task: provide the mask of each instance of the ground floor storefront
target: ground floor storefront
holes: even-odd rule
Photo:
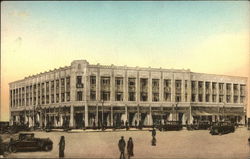
[[[162,124],[166,123],[168,121],[180,121],[184,125],[190,124],[194,124],[200,121],[208,121],[212,122],[223,121],[230,121],[234,123],[241,124],[245,124],[245,115],[243,107],[220,107],[188,106],[182,107],[146,106],[104,106],[102,105],[88,106],[68,106],[48,107],[37,110],[38,109],[34,109],[15,111],[11,112],[11,123],[21,123],[26,124],[30,127],[33,126],[40,127],[44,127],[49,125],[53,127],[70,127],[79,129],[86,128],[93,128],[102,126],[109,127],[117,127],[124,126],[135,127],[140,125],[145,127],[150,126]]]

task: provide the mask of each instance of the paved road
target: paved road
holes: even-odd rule
[[[134,141],[134,152],[135,156],[132,158],[200,158],[213,158],[211,159],[220,158],[229,159],[233,158],[246,159],[250,156],[250,147],[247,140],[250,134],[250,132],[245,128],[239,128],[233,133],[227,134],[220,136],[211,136],[207,130],[189,131],[185,130],[179,131],[157,132],[156,139],[157,137],[157,146],[151,146],[151,132],[147,131],[131,131],[109,132],[77,132],[73,133],[61,132],[52,132],[48,133],[44,132],[35,132],[36,137],[48,137],[52,139],[54,143],[52,152],[21,152],[9,154],[7,157],[13,158],[17,157],[30,158],[40,157],[45,158],[58,157],[58,145],[61,134],[65,136],[66,142],[65,157],[75,158],[73,157],[90,158],[119,158],[118,141],[123,135],[127,143],[128,138],[132,137]]]

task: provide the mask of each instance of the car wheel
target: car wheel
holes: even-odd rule
[[[13,145],[9,147],[9,151],[14,153],[17,152],[17,149],[15,145]]]

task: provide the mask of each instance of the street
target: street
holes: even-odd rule
[[[174,131],[156,132],[156,137],[157,141],[156,146],[151,146],[151,141],[152,137],[150,131],[126,131],[104,132],[67,132],[34,132],[36,137],[46,138],[49,137],[53,142],[53,150],[49,152],[20,152],[8,154],[9,159],[18,157],[25,158],[51,158],[58,157],[58,144],[61,135],[65,136],[66,145],[65,152],[65,157],[76,158],[119,158],[118,141],[123,135],[127,143],[129,137],[133,137],[134,147],[134,158],[200,158],[222,158],[227,159],[234,158],[245,159],[250,156],[250,147],[247,140],[250,134],[248,130],[244,127],[238,129],[236,129],[235,133],[231,133],[219,136],[219,135],[214,136],[210,135],[208,130],[203,130],[189,131],[185,130],[179,131]]]

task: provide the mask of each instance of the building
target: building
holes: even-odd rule
[[[89,127],[95,126],[102,123],[108,126],[116,126],[126,121],[131,125],[141,122],[146,126],[170,120],[179,120],[184,123],[192,123],[199,120],[208,120],[212,121],[229,120],[239,123],[244,124],[245,120],[247,104],[247,77],[242,77],[197,73],[182,69],[171,69],[118,66],[111,65],[107,66],[98,64],[94,65],[89,64],[86,60],[75,60],[68,66],[27,77],[21,80],[9,83],[10,93],[10,118],[11,122],[16,122],[27,123],[31,126],[37,125],[42,126],[49,124],[58,127],[65,125],[76,128]]]

